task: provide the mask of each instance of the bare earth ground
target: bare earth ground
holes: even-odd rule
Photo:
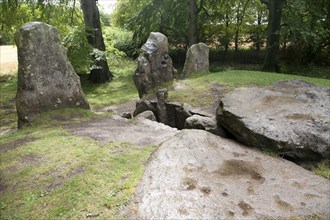
[[[17,60],[17,48],[13,46],[0,46],[0,75],[4,75],[9,73],[14,72],[17,70],[18,61]]]

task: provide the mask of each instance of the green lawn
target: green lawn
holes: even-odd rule
[[[83,219],[94,216],[104,219],[113,218],[121,208],[127,205],[143,172],[144,164],[155,147],[151,146],[142,149],[125,143],[111,143],[103,144],[89,138],[76,136],[59,128],[44,128],[29,129],[1,137],[0,143],[1,149],[1,184],[0,203],[1,219]],[[130,150],[118,153],[118,148]]]
[[[139,148],[128,143],[102,143],[86,137],[81,137],[62,129],[64,125],[106,116],[108,115],[99,115],[83,110],[61,110],[43,114],[33,127],[0,136],[0,176],[0,207],[1,219],[83,219],[88,217],[93,218],[105,219],[116,218],[119,210],[126,205],[132,197],[135,187],[143,173],[144,165],[151,153],[155,150],[155,146],[147,146],[143,148]],[[211,91],[210,83],[224,85],[228,91],[238,86],[265,86],[280,80],[298,78],[323,86],[330,86],[330,80],[252,71],[239,71],[232,70],[221,72],[196,74],[188,79],[177,82],[186,85],[185,89],[170,92],[171,101],[187,102],[196,105],[201,105],[209,103],[211,97],[205,99],[205,94]],[[93,109],[112,104],[124,102],[138,97],[131,77],[135,67],[135,62],[124,60],[112,66],[115,77],[113,82],[100,85],[90,85],[83,76],[82,81],[83,89]],[[17,78],[14,73],[8,77],[0,76],[1,96],[0,102],[1,126],[1,131],[16,127],[15,98]],[[329,174],[324,161],[320,166],[319,173],[325,176]]]
[[[169,99],[172,101],[176,101],[189,103],[195,106],[206,106],[212,104],[213,100],[213,96],[210,94],[214,88],[212,88],[211,84],[216,84],[225,86],[225,91],[229,91],[237,87],[246,86],[250,87],[253,86],[265,86],[270,85],[278,81],[283,80],[302,79],[308,82],[321,86],[330,86],[330,80],[328,79],[313,78],[301,76],[284,74],[254,71],[238,70],[227,70],[229,71],[206,73],[201,73],[195,74],[188,78],[179,82],[186,85],[183,90],[175,91],[171,91],[169,94]]]

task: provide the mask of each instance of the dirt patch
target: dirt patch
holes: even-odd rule
[[[11,74],[18,71],[18,66],[17,62],[13,62],[11,63],[7,63],[1,64],[0,74],[3,75]]]
[[[25,164],[30,165],[37,164],[44,159],[43,158],[41,155],[29,154],[31,155],[27,155],[21,156],[21,164]]]
[[[201,192],[205,195],[209,195],[211,192],[211,188],[209,187],[201,187],[199,188]]]
[[[57,121],[66,121],[70,120],[70,121],[81,118],[84,116],[82,113],[72,113],[68,114],[55,114],[51,116],[50,115],[50,119]]]
[[[313,120],[313,117],[311,115],[303,114],[290,114],[292,115],[287,115],[286,118],[294,120]]]
[[[52,172],[55,173],[61,173],[55,177],[54,181],[49,184],[46,188],[46,191],[49,192],[50,192],[62,186],[69,180],[73,178],[81,175],[85,172],[85,168],[82,166],[77,166],[65,175],[63,175],[61,174],[63,170],[64,169],[60,169],[59,171],[56,170]]]
[[[242,213],[243,216],[246,216],[250,214],[253,210],[252,206],[249,204],[243,201],[239,201],[241,202],[237,205],[242,209],[243,212]]]
[[[283,209],[291,211],[294,211],[294,209],[290,203],[289,205],[289,203],[282,200],[279,195],[275,195],[274,198],[275,201],[278,206]]]
[[[18,64],[17,53],[17,48],[13,46],[0,46],[0,64],[1,66],[0,71],[0,75],[3,75],[11,73],[15,71],[17,71]]]
[[[35,138],[21,138],[23,139],[18,139],[12,142],[5,144],[1,146],[0,147],[0,153],[4,153],[10,150],[12,150],[22,146],[27,143],[32,142],[36,140]]]
[[[188,178],[184,178],[182,182],[182,183],[184,190],[195,190],[193,189],[197,188],[197,181],[194,179]]]
[[[247,176],[261,183],[262,183],[266,180],[257,172],[256,173],[256,169],[254,165],[248,162],[240,160],[226,160],[222,166],[217,172],[218,173],[222,176]]]
[[[133,112],[135,109],[137,99],[133,99],[124,103],[113,105],[106,106],[98,109],[93,110],[98,113],[109,112],[113,112],[115,114],[120,115],[126,112]]]
[[[5,181],[3,178],[3,175],[1,171],[0,174],[0,195],[1,193],[1,192],[5,191],[8,187],[6,186]]]

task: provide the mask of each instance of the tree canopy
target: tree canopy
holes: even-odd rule
[[[118,27],[132,32],[132,42],[118,42],[118,48],[139,48],[145,41],[151,31],[158,31],[163,33],[168,37],[172,48],[182,48],[187,49],[192,43],[204,42],[214,49],[226,52],[230,50],[238,51],[249,48],[257,52],[266,48],[267,36],[267,30],[274,19],[270,15],[270,4],[278,1],[272,0],[148,0],[118,0],[116,9],[109,20],[101,17],[109,25]],[[273,31],[279,40],[277,44],[283,56],[288,57],[290,61],[304,64],[315,63],[322,65],[330,65],[330,2],[326,0],[281,0],[281,14],[277,29]],[[84,21],[78,0],[0,0],[0,9],[0,44],[9,43],[16,29],[26,22],[34,20],[48,23],[55,26],[61,31],[63,36],[72,35],[72,31],[83,28]],[[74,45],[81,44],[81,42],[74,42]],[[66,37],[66,40],[75,38]]]
[[[267,40],[267,25],[273,22],[274,17],[268,17],[270,3],[279,1],[265,0],[170,0],[165,1],[159,0],[118,0],[117,8],[111,20],[117,25],[133,32],[133,41],[139,44],[145,41],[151,31],[160,31],[169,37],[170,43],[174,46],[179,46],[187,48],[192,42],[203,41],[216,48],[221,48],[225,50],[231,47],[236,50],[250,45],[258,51]],[[318,62],[320,63],[329,64],[330,44],[330,26],[329,22],[330,10],[330,2],[326,0],[318,0],[317,2],[310,0],[285,0],[280,4],[282,12],[278,17],[281,19],[277,26],[280,27],[274,33],[279,37],[282,48],[294,50],[301,50],[301,55],[296,57],[302,63]],[[269,2],[268,6],[262,3]]]

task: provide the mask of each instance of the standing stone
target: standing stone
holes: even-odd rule
[[[38,114],[46,111],[64,108],[80,108],[89,109],[89,105],[85,97],[81,87],[79,78],[74,71],[72,66],[67,57],[66,53],[67,51],[61,43],[59,32],[57,29],[47,24],[39,22],[29,22],[18,29],[15,35],[15,40],[18,51],[18,84],[16,98],[16,103],[18,118],[18,127],[31,123]]]
[[[209,70],[209,49],[207,45],[203,43],[199,43],[193,45],[188,49],[184,66],[183,73],[183,77],[187,77],[193,73],[198,72],[208,72]]]
[[[135,71],[133,76],[134,82],[139,94],[140,98],[154,88],[161,85],[166,82],[173,80],[176,73],[176,71],[173,66],[171,58],[168,53],[168,42],[167,38],[164,34],[157,32],[151,32],[149,37],[146,43],[142,46],[140,54],[138,58],[138,67]]]

